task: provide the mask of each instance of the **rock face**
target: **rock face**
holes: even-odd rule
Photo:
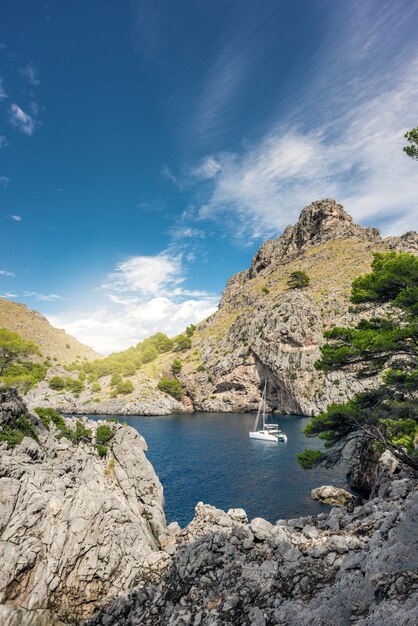
[[[380,468],[373,499],[349,512],[344,509],[332,509],[330,513],[279,522],[274,525],[259,519],[247,523],[241,512],[238,516],[233,509],[227,513],[199,503],[194,521],[180,533],[176,532],[164,570],[160,569],[160,580],[135,590],[111,603],[102,614],[88,622],[88,626],[106,626],[110,624],[121,626],[158,626],[165,624],[172,626],[222,626],[230,624],[238,626],[304,626],[332,624],[343,626],[350,623],[365,626],[415,625],[418,596],[418,481],[412,476],[401,472],[395,476],[387,474],[387,460]]]
[[[374,381],[360,381],[347,371],[325,374],[314,369],[314,363],[319,358],[324,331],[334,326],[355,324],[362,317],[380,312],[375,306],[359,314],[350,307],[349,295],[353,279],[369,271],[374,251],[398,250],[418,254],[418,235],[412,232],[400,237],[381,238],[377,229],[359,227],[335,200],[326,199],[312,203],[303,210],[297,223],[288,227],[278,239],[264,243],[254,258],[250,269],[235,275],[229,280],[216,313],[198,326],[190,353],[185,356],[181,377],[197,410],[224,411],[245,411],[257,409],[264,378],[268,380],[268,398],[271,408],[280,412],[310,415],[317,414],[331,403],[344,401]],[[287,283],[290,273],[297,270],[305,271],[310,278],[309,288],[289,289]],[[197,353],[201,360],[196,363]]]
[[[152,580],[148,561],[153,563],[153,573],[161,560],[158,538],[166,529],[162,487],[145,455],[146,443],[134,429],[111,423],[113,434],[106,457],[101,458],[94,444],[98,423],[86,420],[83,424],[91,430],[92,441],[72,443],[64,437],[57,441],[57,429],[51,424],[49,431],[35,415],[29,418],[35,426],[37,441],[29,437],[24,437],[20,444],[12,448],[5,442],[0,442],[0,624],[10,626],[19,624],[39,626],[82,621],[103,601],[143,580]],[[26,412],[26,407],[13,392],[0,393],[0,425],[13,424]],[[73,427],[76,420],[66,420],[66,427]]]

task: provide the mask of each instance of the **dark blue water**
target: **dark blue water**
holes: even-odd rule
[[[279,416],[279,425],[288,437],[288,443],[272,443],[248,439],[248,433],[254,423],[254,414],[194,413],[155,417],[136,416],[120,417],[144,436],[148,445],[147,455],[154,467],[164,487],[165,507],[168,522],[175,520],[183,525],[192,519],[196,502],[203,501],[225,510],[232,507],[243,507],[250,518],[263,517],[273,522],[279,519],[317,513],[329,509],[323,505],[311,501],[309,497],[312,488],[325,484],[345,485],[344,477],[333,470],[318,469],[305,471],[298,464],[295,455],[307,447],[322,448],[320,441],[305,438],[303,430],[309,419],[296,416]],[[91,416],[97,420],[101,416]]]

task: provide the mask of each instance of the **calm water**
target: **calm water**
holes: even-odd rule
[[[304,471],[297,463],[295,455],[306,447],[321,448],[319,441],[305,438],[302,431],[309,419],[296,416],[279,416],[280,427],[288,435],[288,442],[278,444],[248,439],[248,432],[254,423],[254,414],[193,413],[158,417],[132,416],[121,418],[143,435],[148,443],[148,457],[155,469],[164,487],[167,522],[175,520],[183,525],[192,519],[196,502],[203,501],[225,510],[231,507],[243,507],[250,517],[263,517],[273,522],[279,519],[317,513],[329,508],[309,500],[310,489],[325,484],[345,485],[344,476],[336,474],[335,470],[320,469]]]

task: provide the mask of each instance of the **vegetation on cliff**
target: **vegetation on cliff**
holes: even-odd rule
[[[418,159],[418,126],[406,132],[404,136],[407,140],[409,144],[403,148],[403,151],[409,156],[414,159]]]
[[[39,347],[32,341],[23,339],[21,335],[17,333],[1,327],[0,332],[0,386],[7,388],[13,386],[18,387],[21,391],[26,392],[34,385],[44,379],[47,371],[47,367],[40,363],[36,363],[31,360],[34,356],[42,356]]]
[[[330,341],[321,348],[322,357],[316,364],[317,369],[325,371],[355,368],[359,378],[381,375],[381,383],[375,388],[357,394],[348,402],[341,404],[331,404],[328,409],[312,419],[305,431],[307,436],[320,436],[328,447],[333,445],[351,432],[359,431],[363,437],[373,441],[378,447],[390,450],[394,456],[407,465],[418,470],[418,457],[415,445],[418,435],[418,258],[411,254],[390,252],[385,254],[375,254],[371,273],[357,278],[352,284],[351,301],[361,307],[376,305],[383,307],[381,314],[362,320],[354,327],[335,327],[324,334]],[[311,451],[306,451],[297,457],[305,468],[322,460],[322,456],[313,456]]]

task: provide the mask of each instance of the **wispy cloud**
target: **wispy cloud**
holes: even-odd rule
[[[18,215],[8,215],[9,219],[14,220],[12,221],[20,222],[22,221],[22,217]]]
[[[176,177],[168,166],[164,165],[161,172],[162,177],[167,180],[174,184],[177,180],[177,177]]]
[[[18,294],[11,292],[4,292],[0,294],[0,298],[1,297],[8,299],[13,298],[17,298],[18,296]]]
[[[57,294],[43,294],[33,291],[24,291],[23,296],[28,298],[32,298],[38,301],[43,302],[48,302],[59,301],[63,300],[63,297]]]
[[[0,176],[0,187],[4,187],[5,189],[10,181],[10,179],[8,177],[4,176]]]
[[[8,96],[3,86],[3,79],[0,78],[0,101],[1,101],[7,98]]]
[[[0,135],[0,149],[3,148],[7,147],[9,144],[9,143],[6,137],[2,135]]]
[[[32,135],[39,124],[39,122],[30,115],[22,110],[17,104],[11,104],[9,112],[9,118],[11,125],[23,133],[30,136]]]
[[[364,223],[383,224],[387,233],[397,231],[401,223],[412,228],[418,226],[418,167],[402,153],[404,130],[416,125],[415,106],[418,99],[418,59],[414,59],[398,77],[386,75],[389,87],[365,98],[338,118],[311,131],[305,131],[299,127],[277,126],[257,143],[238,153],[211,155],[208,160],[218,163],[207,201],[200,208],[200,218],[227,220],[238,236],[256,239],[272,235],[294,220],[301,208],[314,199],[332,196],[343,202],[356,218]]]
[[[8,271],[4,270],[0,270],[0,276],[13,277],[15,276],[15,273],[13,272]]]
[[[198,165],[191,168],[189,173],[193,177],[204,180],[214,178],[218,172],[222,169],[221,163],[213,156],[208,156],[201,161]]]
[[[39,72],[37,66],[30,60],[27,65],[23,67],[19,70],[22,76],[24,76],[29,84],[29,85],[33,86],[37,86],[40,84],[39,77]]]

